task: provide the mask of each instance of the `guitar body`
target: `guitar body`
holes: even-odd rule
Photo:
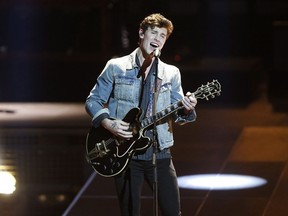
[[[147,149],[150,145],[149,138],[143,136],[144,130],[140,130],[140,125],[139,118],[141,114],[141,110],[138,108],[132,108],[126,115],[123,120],[124,121],[130,123],[130,128],[133,132],[133,138],[129,140],[124,140],[117,138],[113,135],[107,130],[101,126],[97,127],[91,127],[86,139],[86,147],[87,159],[97,173],[105,177],[110,177],[115,176],[119,174],[125,170],[133,155],[137,151]]]
[[[181,100],[180,100],[155,114],[140,121],[139,121],[142,110],[139,108],[134,108],[130,110],[124,118],[123,121],[130,123],[129,131],[132,131],[133,138],[126,140],[120,139],[116,137],[107,130],[101,126],[97,128],[91,127],[86,139],[86,146],[87,160],[92,166],[97,173],[105,177],[110,177],[118,175],[126,169],[133,155],[136,151],[145,150],[151,145],[150,138],[143,136],[145,130],[157,122],[184,107]],[[220,95],[221,89],[221,84],[216,80],[201,86],[193,93],[197,99],[206,99],[213,98],[218,95]]]

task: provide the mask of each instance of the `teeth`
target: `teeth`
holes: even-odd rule
[[[158,44],[151,43],[150,45],[156,48],[159,47]]]

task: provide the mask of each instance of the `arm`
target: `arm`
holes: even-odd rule
[[[105,118],[109,117],[110,113],[106,106],[110,97],[113,87],[114,80],[113,79],[113,66],[109,60],[101,73],[98,77],[96,83],[90,92],[90,93],[86,100],[85,107],[86,111],[90,116],[92,119],[92,123],[95,127],[99,126],[101,121]]]
[[[128,139],[132,137],[132,132],[128,131],[129,127],[129,123],[123,122],[125,121],[110,118],[110,114],[109,110],[106,105],[107,105],[108,101],[113,90],[114,79],[113,78],[113,65],[110,60],[106,65],[102,72],[99,76],[95,85],[87,98],[85,105],[86,112],[91,116],[92,120],[92,126],[97,127],[102,126],[113,134],[119,136],[123,138]]]
[[[175,115],[175,122],[181,125],[186,123],[195,121],[197,116],[196,114],[195,107],[197,103],[197,100],[194,94],[189,92],[186,93],[186,96],[184,96],[182,87],[181,82],[181,75],[179,70],[177,68],[177,72],[173,79],[172,86],[172,95],[171,97],[172,103],[181,99],[184,108],[177,111]]]
[[[182,103],[184,106],[184,113],[187,115],[195,110],[195,106],[197,105],[197,100],[194,94],[190,92],[187,92],[185,97],[183,98]]]

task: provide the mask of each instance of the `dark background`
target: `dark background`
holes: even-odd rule
[[[94,84],[96,78],[109,58],[131,52],[137,45],[139,24],[143,17],[153,12],[159,12],[171,19],[175,26],[175,31],[164,48],[161,58],[169,63],[177,65],[182,72],[184,89],[191,91],[201,83],[215,79],[219,79],[225,89],[229,89],[229,93],[225,92],[221,99],[226,105],[233,104],[244,104],[258,93],[258,85],[264,81],[269,84],[269,94],[273,100],[280,101],[288,96],[285,90],[284,74],[287,70],[287,11],[288,5],[286,0],[223,0],[219,1],[211,0],[182,0],[178,1],[168,0],[149,1],[113,0],[54,1],[50,0],[36,1],[31,0],[21,1],[0,1],[0,70],[1,74],[0,93],[0,101],[7,102],[64,102],[83,102]]]
[[[222,84],[222,95],[212,102],[214,107],[227,108],[244,108],[265,93],[275,112],[284,113],[288,111],[288,99],[287,86],[285,78],[288,71],[288,1],[282,0],[78,0],[0,0],[0,104],[36,103],[67,104],[76,103],[81,109],[81,115],[69,117],[57,116],[53,119],[35,120],[12,119],[13,110],[0,109],[0,114],[11,117],[12,123],[1,122],[0,143],[0,155],[3,163],[9,164],[10,168],[23,183],[25,187],[20,188],[20,196],[10,200],[2,199],[0,205],[0,214],[12,216],[25,215],[61,215],[89,177],[92,168],[86,164],[82,146],[89,126],[88,116],[82,117],[85,100],[106,62],[112,57],[130,53],[137,47],[139,22],[150,13],[158,12],[172,20],[175,27],[174,32],[168,40],[161,54],[161,59],[166,62],[178,66],[181,72],[184,91],[195,91],[200,85],[216,79]],[[221,163],[240,132],[240,126],[234,131],[227,132],[230,122],[226,120],[227,128],[217,122],[211,125],[209,134],[212,138],[216,134],[220,135],[218,142],[225,146],[219,150]],[[196,128],[195,136],[201,140],[210,136]],[[253,117],[244,115],[245,119],[240,117],[236,123],[248,120]],[[206,102],[201,100],[199,113],[201,117],[201,107],[205,107]],[[200,142],[204,152],[211,148]],[[202,160],[201,155],[196,155],[199,142],[195,142],[196,156]],[[234,137],[229,145],[224,141],[230,137]],[[18,209],[15,214],[10,213],[19,203]],[[227,114],[230,119],[234,119],[234,112]],[[212,156],[219,156],[214,152],[210,152]],[[206,161],[207,166],[215,166],[210,164]],[[219,114],[218,119],[223,120]]]

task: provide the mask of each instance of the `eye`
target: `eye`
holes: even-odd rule
[[[160,36],[162,39],[166,39],[166,34],[160,34]]]

